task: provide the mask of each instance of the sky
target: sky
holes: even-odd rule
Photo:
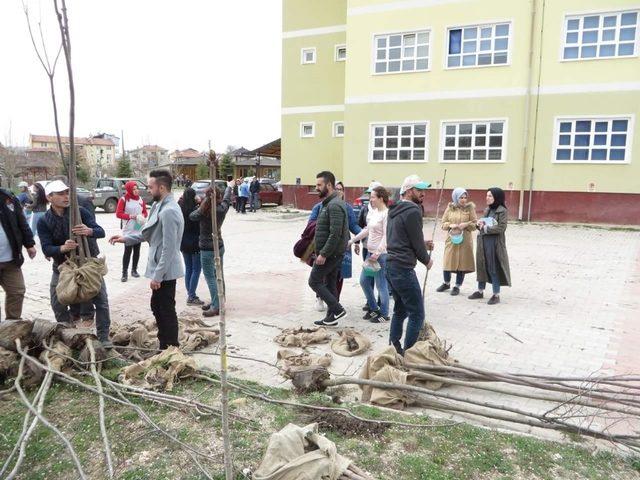
[[[206,150],[210,140],[214,149],[221,152],[228,144],[252,149],[280,137],[282,4],[277,0],[67,0],[76,96],[76,137],[105,132],[119,135],[123,130],[126,150],[146,144],[158,144],[170,150],[189,148]],[[30,133],[53,135],[55,131],[47,76],[37,58],[30,39],[21,0],[0,0],[0,143],[26,147]],[[60,36],[51,0],[25,0],[34,30],[41,23],[50,56],[54,56],[60,44]],[[62,131],[68,132],[68,91],[64,61],[61,56],[55,76]]]

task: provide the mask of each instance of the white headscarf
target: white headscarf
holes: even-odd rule
[[[453,190],[452,194],[452,198],[453,202],[456,206],[459,206],[459,201],[462,195],[468,195],[467,191],[464,188],[458,187]]]

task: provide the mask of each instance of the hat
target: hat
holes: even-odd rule
[[[69,190],[69,188],[65,183],[60,180],[55,180],[48,183],[45,188],[45,194],[48,196],[54,193],[58,193],[63,192]]]
[[[365,193],[372,193],[373,190],[378,187],[382,187],[383,186],[382,183],[381,183],[377,181],[372,181],[369,185],[369,186]]]
[[[400,190],[400,195],[404,194],[408,190],[414,188],[420,190],[426,190],[432,185],[427,182],[421,180],[418,175],[410,175],[404,179],[403,183]]]
[[[21,181],[18,185],[19,188],[24,188],[28,187],[28,183],[25,181]]]

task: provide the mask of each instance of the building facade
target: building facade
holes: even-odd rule
[[[74,142],[77,154],[85,161],[91,173],[97,177],[102,176],[103,170],[115,168],[116,159],[116,145],[113,140],[109,138],[91,137],[75,137]],[[41,152],[48,151],[54,153],[58,152],[57,140],[55,136],[37,135],[30,135],[30,149],[37,149]],[[69,137],[61,137],[64,151],[68,152],[70,144]]]
[[[468,189],[476,203],[483,206],[485,189],[496,185],[506,190],[511,216],[526,220],[640,224],[640,132],[635,120],[640,111],[640,5],[626,0],[520,0],[509,2],[494,0],[328,0],[322,2],[284,0],[283,28],[282,177],[286,202],[309,208],[317,199],[311,191],[318,171],[330,169],[348,186],[349,198],[357,197],[372,179],[397,187],[407,175],[417,173],[438,188],[446,170],[445,191],[460,185]],[[429,192],[425,205],[427,213],[436,211],[437,189]]]
[[[146,145],[136,149],[128,151],[128,155],[133,168],[138,174],[145,174],[150,170],[157,167],[157,166],[167,164],[169,159],[168,150],[156,145]]]
[[[205,153],[196,150],[192,148],[189,148],[184,150],[176,150],[170,153],[167,160],[165,162],[158,165],[161,168],[169,169],[173,176],[184,175],[191,180],[197,180],[197,169],[199,165],[207,165],[207,157]]]

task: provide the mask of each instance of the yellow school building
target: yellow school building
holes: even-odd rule
[[[282,71],[282,180],[285,202],[307,209],[318,201],[313,189],[317,172],[330,169],[346,185],[349,200],[359,196],[372,179],[396,188],[408,174],[417,174],[434,185],[425,202],[426,214],[435,212],[438,189],[446,169],[445,196],[454,186],[467,188],[476,204],[483,205],[485,189],[495,186],[505,189],[511,218],[536,221],[573,221],[640,225],[640,132],[635,119],[640,113],[640,2],[624,0],[283,0]]]

